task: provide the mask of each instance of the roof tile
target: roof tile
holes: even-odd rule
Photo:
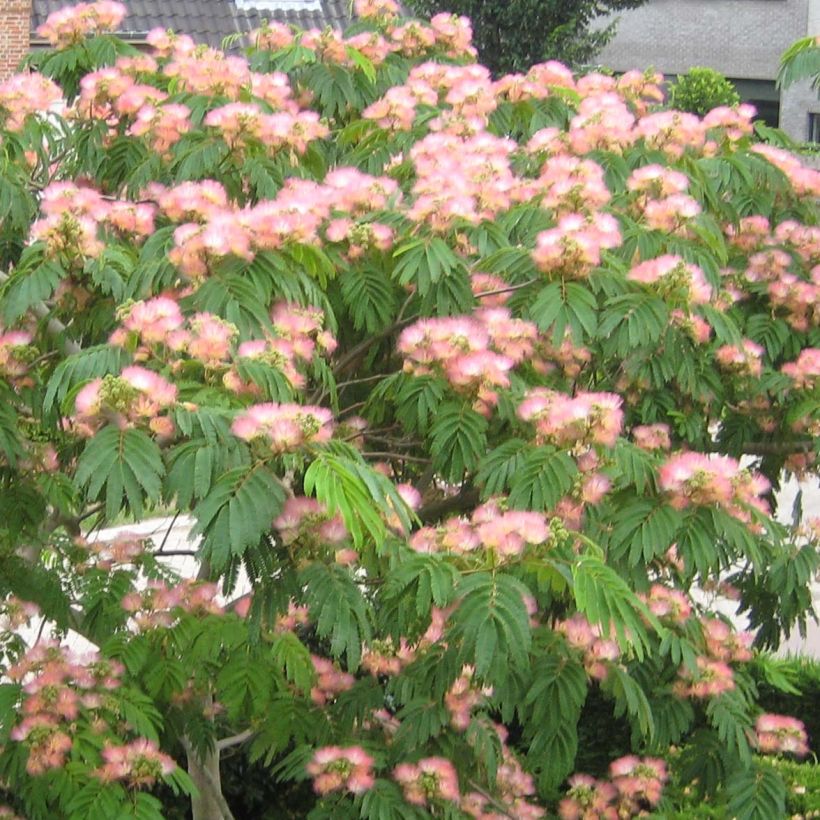
[[[344,28],[350,21],[350,0],[321,0],[322,11],[313,10],[315,3],[306,2],[304,10],[292,8],[297,3],[289,2],[287,10],[238,10],[234,0],[122,0],[129,9],[120,33],[133,37],[144,34],[157,27],[188,34],[195,40],[216,47],[220,46],[225,37],[237,33],[245,33],[258,26],[265,19],[293,24],[303,28],[323,28],[329,25],[335,28]],[[32,31],[42,24],[49,14],[67,5],[66,0],[32,0]]]

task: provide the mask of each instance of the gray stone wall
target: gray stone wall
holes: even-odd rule
[[[650,0],[645,6],[620,14],[616,36],[600,55],[598,62],[619,71],[650,66],[666,74],[683,73],[693,66],[708,66],[730,77],[771,80],[775,79],[781,53],[793,42],[807,33],[809,0]]]
[[[602,25],[617,19],[617,33],[597,59],[600,64],[618,71],[652,68],[667,75],[681,74],[694,66],[706,66],[721,72],[729,78],[772,81],[776,78],[781,54],[796,40],[811,34],[820,34],[820,0],[650,0],[645,6],[601,20]],[[794,138],[801,141],[806,139],[809,111],[820,112],[820,100],[807,84],[798,84],[782,93],[780,125]]]
[[[780,127],[796,140],[801,142],[807,139],[809,113],[820,113],[820,100],[816,91],[812,89],[809,80],[801,83],[797,83],[783,91],[781,95],[780,112]]]

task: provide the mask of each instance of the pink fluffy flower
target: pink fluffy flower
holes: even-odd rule
[[[353,794],[362,794],[374,786],[375,779],[372,770],[374,759],[359,746],[345,747],[328,746],[317,749],[311,761],[305,769],[313,779],[314,790],[321,796],[336,791],[347,791]]]
[[[96,773],[99,778],[105,782],[124,780],[132,787],[152,786],[158,779],[173,773],[177,767],[172,758],[159,751],[155,743],[145,738],[140,738],[122,746],[106,746],[102,752],[104,764]]]
[[[791,717],[774,714],[763,714],[758,717],[755,728],[758,748],[762,753],[771,753],[778,754],[787,753],[802,757],[809,753],[808,738],[803,721]]]
[[[659,257],[639,263],[629,271],[627,278],[645,285],[659,292],[662,296],[681,299],[686,303],[699,304],[708,303],[712,296],[712,290],[699,266],[687,263],[680,256],[664,255]]]
[[[62,48],[77,42],[88,36],[103,32],[116,30],[126,15],[127,9],[123,3],[112,0],[99,0],[98,2],[80,3],[60,9],[50,14],[45,21],[37,30],[37,34],[47,40],[54,46]]]
[[[431,757],[420,760],[415,764],[403,763],[395,767],[392,775],[402,787],[405,798],[409,803],[420,806],[427,806],[438,801],[457,802],[460,793],[457,774],[453,765],[449,760],[439,757]]]
[[[288,403],[283,404],[267,403],[252,406],[237,416],[232,425],[232,432],[239,438],[246,440],[265,439],[274,453],[293,451],[308,443],[322,443],[331,439],[333,428],[333,419],[331,411],[321,407],[300,405]]]

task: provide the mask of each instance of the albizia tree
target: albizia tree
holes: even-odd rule
[[[746,612],[762,646],[805,620],[819,529],[775,523],[771,489],[782,473],[813,474],[818,430],[820,243],[816,206],[820,178],[783,149],[755,142],[749,108],[717,109],[703,118],[663,109],[657,76],[576,76],[556,62],[495,81],[472,58],[469,21],[440,15],[427,24],[398,20],[390,0],[358,0],[361,21],[346,34],[264,27],[245,57],[195,46],[188,37],[153,31],[145,54],[108,35],[124,14],[118,2],[84,4],[52,16],[41,32],[55,46],[0,86],[0,589],[3,595],[0,782],[12,816],[89,819],[163,817],[159,785],[192,794],[196,820],[233,816],[220,790],[219,754],[229,748],[272,766],[271,778],[312,780],[316,818],[627,817],[658,807],[668,777],[728,796],[734,817],[782,817],[784,786],[754,753],[804,753],[806,738],[798,721],[759,713],[749,671],[751,639],[705,608],[691,591],[720,588]],[[132,536],[95,542],[88,525],[143,519],[167,509],[193,516],[198,575],[179,578],[161,544]],[[591,774],[576,771],[579,719],[592,693],[632,728],[632,753]],[[81,655],[61,640],[72,630],[98,649]]]

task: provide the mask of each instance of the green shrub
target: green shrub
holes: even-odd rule
[[[758,655],[750,665],[750,671],[759,691],[759,707],[766,712],[787,715],[799,718],[805,725],[812,754],[820,759],[820,668],[820,661],[805,657],[791,657],[784,660],[765,655]]]
[[[703,67],[693,67],[686,74],[678,76],[675,84],[670,87],[669,104],[671,108],[696,114],[702,116],[714,108],[722,106],[733,106],[740,103],[740,98],[733,84],[722,74],[712,69]]]

